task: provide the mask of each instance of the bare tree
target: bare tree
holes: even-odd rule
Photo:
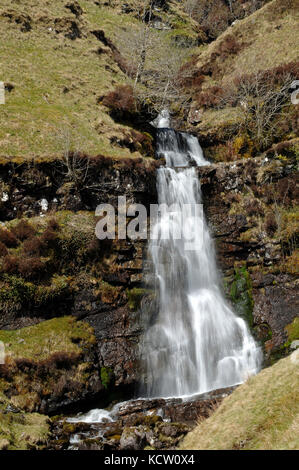
[[[68,127],[64,127],[58,131],[58,139],[62,148],[62,168],[61,172],[67,180],[72,181],[78,188],[83,186],[87,178],[88,174],[90,161],[87,156],[83,156],[76,144],[76,148],[72,150],[74,144],[74,140],[71,131]]]
[[[134,94],[137,100],[143,103],[149,103],[151,108],[159,112],[163,107],[168,107],[171,102],[178,101],[182,104],[186,101],[186,96],[181,85],[183,76],[187,74],[191,74],[191,69],[181,70],[182,65],[188,57],[189,53],[188,46],[182,43],[181,44],[171,45],[168,40],[164,31],[158,31],[154,28],[153,19],[153,8],[154,0],[144,1],[142,10],[140,10],[140,2],[137,2],[138,6],[136,15],[140,22],[133,29],[121,31],[118,35],[118,47],[122,55],[125,59],[130,69],[134,71],[133,76],[133,88]]]
[[[118,45],[121,53],[131,67],[132,73],[134,76],[134,90],[142,77],[147,57],[153,47],[152,28],[151,30],[152,22],[152,15],[154,0],[142,0],[144,1],[133,0],[130,5],[130,8],[135,17],[139,20],[139,24],[128,31],[120,31],[118,34]]]
[[[191,68],[183,69],[182,65],[188,54],[188,49],[179,46],[165,47],[165,41],[161,40],[156,41],[156,46],[152,55],[142,83],[138,86],[137,92],[139,97],[144,101],[149,100],[157,112],[164,108],[169,108],[173,102],[178,106],[183,107],[188,100],[189,96],[188,90],[184,88],[183,83],[185,78],[189,77],[192,73]]]
[[[234,85],[226,90],[220,101],[220,107],[230,105],[239,107],[241,120],[240,125],[251,134],[261,148],[265,147],[273,138],[278,130],[279,123],[276,118],[280,115],[289,104],[289,100],[290,96],[289,92],[290,86],[294,78],[292,74],[287,72],[281,77],[278,84],[275,77],[268,76],[263,72],[256,72],[249,75],[239,74],[234,81]]]

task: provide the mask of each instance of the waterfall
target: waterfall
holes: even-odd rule
[[[166,166],[158,168],[157,177],[158,204],[166,204],[168,208],[156,222],[149,246],[149,259],[152,264],[157,298],[157,308],[151,318],[144,318],[147,324],[142,345],[142,354],[146,380],[144,395],[151,397],[188,396],[242,383],[249,376],[258,372],[261,361],[261,353],[242,318],[237,317],[223,295],[219,275],[217,271],[215,249],[202,211],[196,210],[196,214],[188,219],[194,236],[191,249],[187,249],[189,240],[183,232],[181,237],[177,238],[177,230],[182,228],[182,212],[185,206],[197,207],[201,202],[201,189],[195,166],[208,165],[196,137],[163,127],[163,123],[168,123],[166,114],[156,120],[157,134],[157,155],[165,158]]]

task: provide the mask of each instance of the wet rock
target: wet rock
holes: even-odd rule
[[[144,440],[146,435],[142,428],[140,429],[133,427],[125,427],[122,433],[120,440],[120,450],[141,450],[143,447]]]
[[[271,341],[268,345],[268,353],[272,350],[277,348],[285,342],[287,337],[286,333],[284,329],[298,314],[299,305],[297,293],[298,285],[298,281],[293,280],[291,276],[281,274],[277,276],[260,277],[260,285],[264,285],[263,290],[253,290],[254,300],[254,308],[253,312],[256,323],[267,324],[271,332]]]
[[[205,210],[210,227],[215,239],[219,264],[225,278],[227,295],[231,301],[230,291],[233,280],[231,272],[239,265],[246,268],[252,281],[252,293],[248,293],[253,297],[252,321],[253,330],[259,340],[266,345],[266,354],[270,355],[270,351],[283,346],[286,336],[284,328],[294,317],[297,306],[294,297],[295,269],[284,265],[285,252],[289,249],[281,242],[279,234],[269,236],[265,228],[265,214],[273,212],[273,197],[279,200],[281,213],[292,213],[292,207],[297,203],[298,197],[293,181],[297,171],[291,155],[283,162],[275,158],[275,148],[269,155],[228,163],[222,162],[197,169],[200,178]],[[287,190],[292,187],[292,196]],[[288,144],[288,148],[294,144]]]
[[[56,420],[53,430],[54,440],[50,443],[49,448],[53,447],[58,440],[63,443],[64,448],[96,449],[139,450],[147,448],[158,449],[172,449],[176,447],[184,435],[196,426],[198,419],[205,419],[212,413],[221,402],[224,397],[231,393],[233,388],[216,390],[199,396],[188,402],[181,399],[145,399],[131,400],[118,405],[110,415],[115,420],[111,422],[90,423],[68,423]],[[67,442],[71,443],[69,448]]]

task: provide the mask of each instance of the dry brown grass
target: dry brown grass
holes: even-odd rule
[[[273,366],[262,371],[235,390],[230,396],[226,398],[212,416],[198,426],[188,434],[181,444],[180,449],[244,449],[248,450],[259,449],[299,449],[298,419],[299,405],[299,360],[298,351],[286,358],[282,359]]]

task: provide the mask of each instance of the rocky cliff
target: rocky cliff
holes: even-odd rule
[[[37,328],[32,347],[39,340],[38,325],[45,320],[70,315],[91,325],[96,339],[93,348],[92,368],[87,373],[88,380],[99,380],[99,385],[77,398],[42,400],[33,405],[35,411],[54,412],[64,406],[89,399],[107,399],[107,390],[111,393],[118,390],[126,394],[133,394],[139,378],[138,344],[142,333],[141,304],[151,302],[151,294],[146,288],[142,274],[144,268],[146,244],[145,240],[97,240],[94,232],[97,219],[94,214],[97,204],[108,201],[116,206],[118,195],[126,195],[128,203],[139,202],[146,204],[156,201],[155,174],[157,163],[153,160],[133,160],[121,163],[101,159],[90,162],[87,178],[82,186],[77,186],[62,173],[60,162],[16,165],[11,162],[2,166],[2,201],[1,210],[3,225],[0,232],[1,242],[1,327],[7,331],[17,329],[21,342],[28,326],[33,325]],[[296,293],[298,286],[295,243],[298,235],[295,211],[298,196],[296,184],[296,140],[284,146],[279,155],[276,147],[260,157],[228,163],[213,164],[198,169],[206,215],[217,246],[219,266],[223,274],[224,288],[236,311],[246,319],[258,340],[264,345],[266,361],[271,361],[290,350],[292,323],[297,315]],[[2,335],[9,355],[11,347],[4,330]],[[71,381],[64,385],[64,393],[68,395],[72,388]],[[70,336],[75,324],[69,323]],[[25,393],[15,389],[11,394]],[[15,219],[15,214],[28,216]],[[18,360],[26,360],[20,352]],[[4,389],[8,393],[9,387],[5,384]],[[31,371],[29,363],[25,371]]]

